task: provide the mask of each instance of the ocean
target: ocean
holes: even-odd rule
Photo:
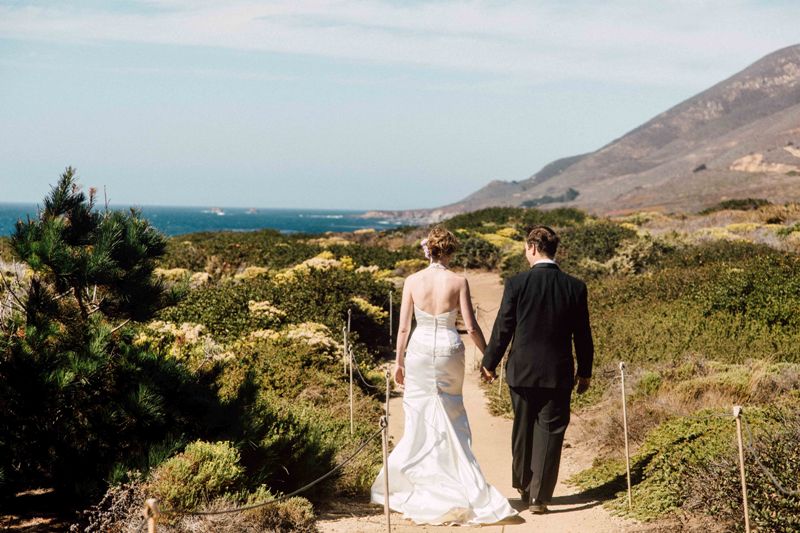
[[[142,216],[149,220],[154,227],[169,236],[204,231],[249,231],[266,228],[271,228],[286,233],[301,233],[347,232],[366,228],[383,229],[398,227],[401,223],[395,220],[368,218],[362,218],[363,211],[339,210],[218,208],[196,207],[140,206]],[[0,203],[0,237],[9,235],[14,231],[16,220],[37,215],[37,206],[33,204],[11,203]],[[111,206],[112,209],[128,209],[122,206]]]

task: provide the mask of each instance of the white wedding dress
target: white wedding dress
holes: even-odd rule
[[[409,340],[405,358],[405,389],[403,402],[405,418],[405,432],[388,458],[390,508],[419,524],[461,524],[466,525],[494,523],[516,514],[504,497],[486,481],[471,449],[471,433],[462,395],[465,365],[465,350],[455,326],[457,310],[435,315],[429,314],[415,306],[416,328]],[[384,503],[384,472],[382,468],[371,489],[371,501],[380,504]]]

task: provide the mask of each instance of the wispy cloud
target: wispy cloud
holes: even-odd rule
[[[800,3],[763,3],[741,0],[638,2],[633,0],[610,2],[583,1],[538,3],[525,1],[495,2],[374,2],[317,0],[261,2],[238,0],[219,2],[190,0],[134,1],[123,10],[113,9],[114,3],[70,4],[62,2],[0,5],[0,37],[53,42],[124,42],[213,47],[304,55],[385,65],[406,65],[492,75],[517,83],[553,82],[567,79],[679,85],[696,83],[696,76],[718,78],[741,67],[743,62],[800,39],[795,22],[800,19]]]

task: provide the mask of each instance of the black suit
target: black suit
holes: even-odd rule
[[[506,377],[510,390],[515,417],[512,437],[513,463],[513,485],[517,488],[530,490],[531,498],[546,502],[550,500],[556,483],[564,434],[569,421],[569,402],[576,372],[573,357],[574,344],[578,376],[590,378],[594,352],[588,311],[586,283],[562,272],[554,263],[538,263],[533,268],[508,280],[489,343],[484,354],[482,366],[494,372],[513,337],[513,342],[506,366]]]

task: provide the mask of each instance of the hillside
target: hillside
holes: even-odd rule
[[[528,204],[569,205],[604,214],[622,213],[637,210],[694,211],[723,199],[756,196],[780,203],[800,200],[800,44],[772,53],[729,78],[664,112],[618,139],[594,152],[555,161],[527,179],[519,181],[494,181],[460,201],[438,209],[398,212],[403,217],[436,220],[455,214],[490,206],[519,206]],[[578,192],[577,197],[566,196],[571,189]]]

